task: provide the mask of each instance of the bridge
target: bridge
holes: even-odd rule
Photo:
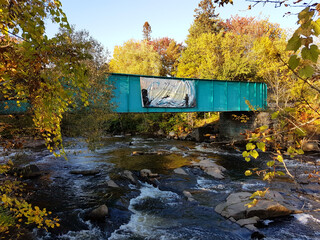
[[[115,112],[122,113],[143,113],[166,112],[217,112],[252,111],[251,107],[257,110],[265,110],[267,106],[267,87],[265,83],[253,82],[226,81],[203,79],[177,78],[162,77],[111,73],[108,78],[115,87],[114,92],[114,97],[112,101],[116,106]],[[250,106],[246,103],[249,102]]]
[[[267,106],[267,87],[265,83],[253,82],[226,81],[202,79],[178,78],[161,77],[140,75],[110,73],[108,77],[108,83],[114,85],[114,97],[111,101],[116,105],[115,112],[120,113],[144,113],[167,112],[220,112],[249,111],[253,110],[249,106],[246,101],[256,110],[264,110]],[[17,114],[25,112],[30,104],[22,102],[19,108],[15,100],[11,101],[4,101],[0,102],[0,114]]]

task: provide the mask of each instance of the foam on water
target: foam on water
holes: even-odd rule
[[[250,191],[257,191],[255,190],[260,189],[266,186],[266,183],[262,182],[252,183],[246,183],[242,182],[240,183],[243,190]]]
[[[219,192],[221,192],[221,190],[225,190],[226,188],[226,186],[225,185],[220,183],[218,184],[214,181],[210,179],[207,179],[203,177],[198,177],[197,180],[196,188],[199,189],[207,191],[209,191],[217,193],[219,189]],[[224,192],[228,192],[228,189],[227,191]]]
[[[81,223],[82,222],[86,225],[88,229],[77,231],[68,231],[67,233],[56,236],[54,236],[50,233],[48,232],[42,237],[36,238],[39,240],[49,240],[53,239],[64,240],[102,240],[106,239],[106,237],[105,233],[95,226],[89,221],[83,221],[82,219]],[[37,229],[33,230],[34,235],[38,235],[37,233]]]
[[[112,233],[109,239],[111,240],[120,239],[125,239],[133,236],[138,237],[144,237],[147,239],[176,239],[174,235],[163,229],[164,228],[168,227],[168,220],[158,216],[149,213],[136,210],[134,206],[138,204],[147,199],[157,199],[164,202],[168,205],[174,205],[180,198],[178,194],[168,191],[162,191],[148,184],[144,184],[140,190],[141,192],[139,196],[130,200],[129,210],[133,212],[133,213],[128,223],[121,226],[119,229]]]
[[[320,224],[320,220],[309,214],[304,213],[302,214],[294,214],[294,216],[299,222],[303,224],[307,224],[309,221],[313,221]]]

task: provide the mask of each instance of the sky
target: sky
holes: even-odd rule
[[[142,40],[143,36],[142,34],[143,24],[147,21],[151,26],[152,32],[150,37],[155,38],[167,37],[175,39],[179,43],[183,43],[188,35],[188,30],[194,19],[194,9],[198,7],[199,0],[133,0],[61,0],[62,4],[62,8],[66,14],[70,24],[75,25],[76,30],[87,30],[93,38],[97,40],[112,54],[113,50],[116,45],[121,45],[131,39]],[[282,16],[291,9],[284,8],[276,8],[270,4],[265,5],[259,4],[251,10],[247,10],[250,3],[244,0],[234,0],[234,5],[228,5],[224,7],[217,7],[216,11],[223,20],[235,15],[244,16],[254,16],[261,19],[268,18],[270,22],[279,23],[282,28],[288,28],[295,29],[297,16],[293,15],[285,17]],[[47,33],[50,38],[57,32],[58,27],[48,22],[47,27]]]

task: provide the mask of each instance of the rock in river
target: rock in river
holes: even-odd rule
[[[204,172],[213,177],[217,179],[224,179],[223,171],[227,170],[223,167],[218,165],[211,160],[209,159],[201,159],[200,162],[195,162],[194,161],[193,166],[200,167]]]
[[[91,211],[87,216],[90,220],[98,221],[102,221],[106,219],[105,218],[108,214],[108,207],[106,205],[102,205],[97,208]]]
[[[152,171],[148,169],[143,169],[141,170],[140,171],[140,176],[143,178],[154,178],[159,177],[159,174],[155,173],[152,173]]]
[[[264,197],[259,199],[258,203],[253,207],[249,208],[245,205],[253,200],[249,198],[252,194],[248,192],[243,192],[233,193],[228,196],[225,202],[220,204],[216,206],[215,211],[225,217],[231,219],[235,219],[238,224],[247,228],[253,231],[257,231],[254,225],[261,219],[265,219],[278,217],[287,216],[296,211],[292,207],[286,206],[283,202],[284,200],[281,194],[275,191],[268,191]]]

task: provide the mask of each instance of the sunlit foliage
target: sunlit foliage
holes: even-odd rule
[[[110,72],[117,73],[138,74],[159,76],[161,68],[161,61],[160,56],[154,49],[147,41],[139,41],[129,40],[122,45],[124,46],[116,46],[114,49],[113,57],[109,64]]]

